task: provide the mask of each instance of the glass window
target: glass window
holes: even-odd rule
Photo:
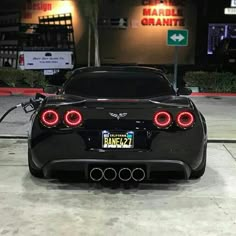
[[[160,74],[151,73],[135,72],[115,72],[117,71],[109,72],[103,72],[94,72],[82,73],[73,75],[71,79],[65,84],[65,93],[68,94],[79,95],[79,96],[95,98],[147,98],[165,95],[171,95],[175,93],[169,81]]]
[[[236,32],[236,24],[218,23],[213,23],[208,25],[208,54],[213,54],[220,50],[222,50],[224,47],[235,48]],[[230,44],[225,44],[225,43],[229,38],[230,40]]]

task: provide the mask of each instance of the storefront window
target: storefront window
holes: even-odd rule
[[[227,24],[224,23],[220,24],[209,24],[208,29],[208,55],[214,54],[221,46],[226,39],[236,39],[236,24]],[[236,40],[231,40],[232,42]],[[236,49],[236,44],[235,47]]]

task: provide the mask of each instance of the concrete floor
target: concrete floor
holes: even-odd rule
[[[235,107],[236,101],[236,97],[191,97],[191,98],[194,102],[198,108],[204,115],[206,119],[208,131],[208,138],[211,140],[216,140],[214,139],[221,140],[236,140],[236,111]]]
[[[137,187],[124,188],[120,187],[105,187],[98,184],[90,184],[71,182],[61,182],[54,180],[41,180],[31,177],[28,172],[26,151],[27,147],[26,140],[2,140],[0,142],[1,157],[0,157],[0,235],[28,235],[32,236],[41,235],[54,236],[61,235],[80,236],[133,235],[137,236],[142,235],[198,236],[209,235],[215,236],[236,235],[236,144],[209,144],[208,153],[208,160],[206,173],[200,180],[180,181],[169,181],[152,184],[141,184]]]

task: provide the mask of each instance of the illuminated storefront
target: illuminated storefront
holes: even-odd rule
[[[103,0],[100,9],[98,25],[99,29],[101,63],[106,64],[173,64],[174,47],[167,46],[167,33],[168,29],[189,29],[189,45],[186,47],[181,47],[179,59],[180,64],[195,64],[196,32],[196,28],[197,14],[195,0],[128,0],[124,1],[116,0],[112,1],[108,0]],[[78,2],[74,0],[9,0],[9,2],[2,3],[2,9],[13,9],[21,11],[21,23],[28,23],[37,24],[40,16],[48,16],[58,14],[71,13],[73,17],[73,24],[76,48],[77,60],[78,64],[86,64],[88,56],[88,26],[86,17],[82,16]]]
[[[219,50],[223,50],[222,46],[226,40],[232,41],[236,42],[236,23],[235,19],[236,15],[236,1],[232,0],[231,2],[229,1],[225,1],[221,3],[221,7],[217,10],[210,13],[208,16],[207,20],[206,25],[208,25],[208,35],[207,54],[210,56],[214,56],[215,53]],[[235,42],[232,48],[236,48]],[[212,0],[209,0],[209,3],[213,3]]]

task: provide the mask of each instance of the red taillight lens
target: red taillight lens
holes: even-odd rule
[[[156,113],[155,114],[153,120],[155,125],[160,128],[168,128],[172,123],[172,118],[169,112],[164,111],[160,111]]]
[[[179,127],[184,129],[189,128],[193,126],[195,120],[193,114],[190,112],[184,111],[186,112],[181,112],[177,115],[176,120],[176,122]]]
[[[54,110],[50,109],[43,111],[40,117],[41,122],[44,126],[48,127],[52,127],[56,126],[59,122],[59,117],[58,113]]]
[[[71,127],[75,127],[81,125],[83,120],[81,113],[77,110],[70,110],[69,112],[68,110],[64,116],[64,121],[67,126]]]
[[[19,57],[19,64],[20,66],[24,66],[24,54],[20,54]]]

